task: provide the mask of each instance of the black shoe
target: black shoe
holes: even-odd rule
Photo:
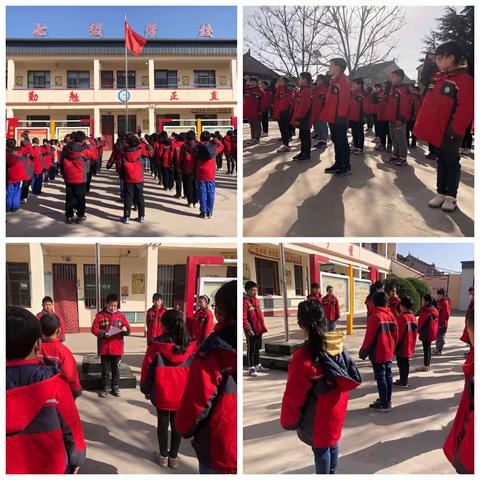
[[[143,216],[139,216],[141,217],[138,217],[138,222],[140,223],[144,223],[145,219]]]
[[[296,160],[303,156],[300,152],[299,154],[298,154],[293,157],[292,156],[292,160]]]
[[[107,398],[109,394],[109,393],[108,389],[104,389],[106,390],[101,391],[98,396],[100,397],[98,398]]]
[[[350,175],[351,173],[351,167],[349,166],[345,167],[343,167],[337,170],[334,174],[338,176],[343,176]]]
[[[110,390],[110,394],[116,397],[119,397],[120,396],[120,392],[118,388],[119,387],[115,387]]]
[[[320,149],[325,149],[327,147],[327,143],[322,141],[318,142],[315,146],[315,148]]]
[[[437,154],[433,153],[427,153],[429,154],[425,155],[425,158],[429,160],[436,160],[437,158]]]
[[[303,155],[299,157],[295,160],[298,162],[302,163],[307,162],[311,160],[310,156]]]
[[[81,216],[83,217],[77,217],[76,222],[78,224],[82,223],[82,222],[86,221],[86,216]]]
[[[21,209],[17,208],[13,208],[9,211],[12,213],[15,213],[19,211]]]
[[[71,216],[70,218],[66,218],[65,223],[67,224],[71,224],[73,223],[73,219]]]
[[[384,413],[388,413],[391,411],[391,407],[389,406],[383,406],[379,403],[377,404],[373,405],[370,405],[370,408],[375,411]]]
[[[328,174],[334,174],[341,168],[337,165],[335,164],[325,169],[324,172]]]
[[[206,214],[204,213],[200,213],[199,216],[200,218],[205,219],[206,218]]]

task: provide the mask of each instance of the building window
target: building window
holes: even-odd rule
[[[125,115],[123,114],[118,114],[117,117],[117,121],[118,133],[133,132],[137,131],[137,126],[136,115],[128,115],[128,129],[125,123]]]
[[[125,87],[125,71],[117,71],[117,88],[122,89],[126,88]],[[128,88],[136,88],[136,72],[134,71],[128,71]]]
[[[296,295],[303,296],[304,296],[304,292],[303,273],[303,269],[301,265],[294,265],[295,290]]]
[[[26,116],[27,124],[27,128],[33,128],[50,127],[50,116],[48,115],[28,115]]]
[[[255,258],[256,275],[258,287],[259,295],[280,295],[278,273],[278,264],[277,262],[259,258]]]
[[[120,293],[120,265],[101,265],[100,268],[101,296],[101,309],[105,306],[107,296],[112,293],[119,295]],[[95,264],[84,264],[85,305],[86,308],[96,308],[96,281]]]
[[[30,285],[29,264],[27,263],[13,262],[6,262],[6,298],[7,306],[16,306],[31,307]]]
[[[28,88],[35,89],[50,88],[50,71],[28,71]]]
[[[101,71],[101,88],[104,89],[113,89],[114,87],[114,75],[113,71]]]
[[[229,265],[227,268],[226,277],[229,278],[237,278],[237,266]]]
[[[195,114],[195,119],[202,119],[202,126],[206,127],[219,125],[218,124],[217,119],[217,114],[213,114],[212,113],[208,114]]]
[[[78,89],[90,89],[90,71],[67,71],[67,88]]]
[[[169,70],[155,70],[155,88],[178,88],[177,71]]]
[[[179,127],[180,125],[180,114],[174,114],[167,113],[163,114],[157,114],[156,117],[156,128],[158,127],[158,123],[160,118],[167,118],[172,120],[173,121],[164,124],[164,127]]]
[[[158,265],[157,284],[157,292],[163,296],[165,308],[173,308],[182,307],[184,301],[185,293],[186,265],[179,264],[175,265]]]
[[[194,70],[194,87],[215,88],[216,86],[216,74],[215,70]]]

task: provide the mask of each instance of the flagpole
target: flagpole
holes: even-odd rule
[[[128,133],[128,97],[129,93],[128,84],[128,54],[127,50],[126,33],[126,24],[127,20],[126,11],[125,13],[125,24],[124,22],[125,37],[125,90],[125,133]]]

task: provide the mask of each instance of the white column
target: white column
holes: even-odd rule
[[[154,59],[149,59],[148,62],[148,68],[149,84],[149,88],[150,94],[153,93],[155,84],[155,70]],[[154,97],[151,97],[151,101],[152,99]]]
[[[94,106],[93,110],[93,114],[95,133],[95,137],[98,137],[102,135],[101,128],[101,124],[100,109],[98,106]]]
[[[42,247],[41,243],[29,243],[29,255],[30,277],[31,285],[30,283],[31,297],[31,308],[33,312],[37,312],[41,310],[41,302],[44,295],[44,263]]]
[[[6,114],[7,118],[13,118],[14,116],[14,112],[12,107],[7,107],[6,110]]]
[[[158,245],[147,245],[146,259],[147,263],[146,268],[146,277],[145,284],[146,282],[145,297],[145,311],[151,306],[151,302],[153,294],[157,292],[158,261]],[[145,333],[146,331],[146,324],[145,326]]]
[[[98,91],[100,88],[100,60],[96,58],[94,60],[93,80],[93,85],[94,91]]]
[[[155,117],[155,109],[154,105],[150,105],[148,109],[149,130],[149,134],[156,132]]]
[[[15,85],[15,61],[12,59],[8,59],[7,66],[8,73],[7,84],[7,91],[12,90],[14,89]]]
[[[237,62],[236,58],[235,58],[231,60],[231,69],[230,67],[231,73],[231,78],[232,88],[234,97],[234,101],[236,99],[237,91]]]

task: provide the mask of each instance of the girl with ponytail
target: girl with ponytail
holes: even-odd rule
[[[315,470],[316,474],[334,474],[338,463],[339,442],[346,414],[349,392],[361,384],[361,376],[353,360],[343,345],[344,333],[337,330],[328,332],[323,305],[313,299],[299,303],[297,315],[299,327],[305,331],[306,341],[294,351],[289,365],[287,383],[282,402],[280,422],[283,428],[289,430],[296,430],[300,440],[311,446],[314,454]]]
[[[157,435],[160,451],[155,453],[160,466],[178,469],[178,454],[181,438],[176,429],[176,418],[181,399],[184,394],[191,365],[197,349],[196,343],[190,336],[181,312],[171,308],[161,318],[163,333],[152,340],[145,355],[142,366],[140,388],[146,399],[150,400],[157,410]],[[171,428],[170,443],[170,449],[168,449],[168,433],[169,423]]]

